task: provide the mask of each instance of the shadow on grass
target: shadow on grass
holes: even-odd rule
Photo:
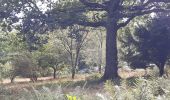
[[[100,84],[101,83],[98,78],[97,80],[95,79],[89,79],[87,80],[83,80],[77,81],[71,80],[73,81],[69,81],[61,82],[63,81],[59,82],[56,83],[52,82],[51,82],[44,84],[36,86],[36,88],[40,89],[44,86],[49,88],[52,89],[56,89],[57,87],[68,88],[73,88],[80,87],[84,89],[85,88],[91,88],[96,86]]]

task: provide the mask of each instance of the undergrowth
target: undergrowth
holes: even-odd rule
[[[28,88],[23,88],[17,92],[14,92],[2,86],[0,88],[0,100],[68,100],[69,96],[73,100],[170,100],[170,79],[151,77],[131,77],[133,78],[126,79],[122,79],[119,85],[114,84],[114,82],[108,80],[103,84],[102,85],[97,83],[92,85],[95,82],[90,83],[90,81],[83,81],[71,83],[72,82],[63,83],[66,85],[59,84],[51,85],[53,84],[44,85],[36,87],[37,86],[31,86]],[[96,75],[94,78],[96,79]]]

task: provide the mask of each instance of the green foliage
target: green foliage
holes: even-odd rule
[[[2,32],[1,30],[0,35],[1,39],[0,40],[1,40],[0,47],[0,63],[2,64],[1,67],[1,74],[2,78],[5,78],[10,77],[13,72],[11,69],[11,67],[9,67],[11,61],[12,61],[16,58],[18,58],[15,56],[20,55],[24,52],[26,52],[26,45],[21,38],[21,37],[18,36],[16,32],[12,32],[6,33],[8,32]]]
[[[39,69],[36,62],[34,60],[31,54],[29,53],[22,53],[24,54],[16,55],[15,55],[11,61],[12,65],[11,73],[10,74],[11,82],[13,82],[13,81],[16,76],[20,76],[30,78],[30,79],[35,78],[36,80],[33,81],[36,81],[37,80],[38,75],[38,71]]]
[[[169,16],[167,15],[160,15],[150,21],[150,20],[147,21],[145,25],[138,25],[132,32],[132,29],[128,28],[125,29],[126,36],[125,36],[119,40],[122,44],[121,49],[125,49],[123,50],[125,51],[121,52],[123,54],[122,58],[133,68],[144,68],[148,67],[149,64],[152,63],[158,66],[160,70],[161,69],[164,69],[164,66],[169,58],[169,53],[170,47],[168,43],[170,42],[169,36],[170,38],[169,31],[169,23],[167,23],[169,20]],[[160,75],[162,75],[162,72],[160,72]]]
[[[120,86],[115,86],[111,81],[107,81],[104,86],[106,90],[110,95],[113,98],[110,100],[157,100],[159,98],[163,99],[167,99],[169,98],[168,94],[169,96],[169,89],[170,87],[168,83],[165,83],[169,80],[165,79],[161,79],[163,78],[157,79],[154,78],[150,79],[139,78],[134,80],[137,81],[135,85],[131,86],[130,86],[126,83],[124,83],[123,80]],[[126,80],[129,84],[129,82],[133,83],[135,81],[131,80]]]
[[[10,77],[11,73],[11,67],[9,63],[5,63],[7,64],[2,65],[4,64],[0,64],[0,80],[3,81],[3,79]]]
[[[158,1],[152,0],[154,1],[136,0],[114,0],[116,1],[110,0],[63,0],[65,1],[59,0],[50,0],[46,1],[40,0],[32,0],[26,1],[20,0],[9,0],[7,1],[3,0],[0,4],[2,6],[0,9],[0,20],[4,24],[0,26],[6,27],[6,30],[11,31],[14,29],[18,29],[27,43],[29,48],[29,51],[36,50],[40,47],[45,43],[47,43],[47,38],[41,40],[40,35],[41,35],[50,31],[54,31],[56,29],[63,28],[67,28],[68,26],[77,25],[87,26],[94,27],[105,27],[107,30],[107,37],[107,52],[111,51],[114,53],[106,56],[108,62],[112,61],[111,65],[115,65],[116,67],[112,67],[106,63],[109,67],[117,70],[117,60],[118,62],[117,55],[117,51],[116,36],[111,35],[116,35],[118,30],[126,25],[133,19],[137,16],[140,16],[154,12],[158,12],[165,11],[165,9],[168,9],[168,5],[170,2],[166,0],[161,2],[162,1]],[[41,3],[45,5],[45,7],[39,6]],[[110,74],[110,79],[113,73],[106,72]],[[116,61],[114,61],[112,59],[113,57]],[[13,25],[17,23],[19,25]],[[117,76],[117,73],[114,74]],[[105,75],[108,77],[108,75],[104,74]],[[112,42],[108,41],[112,40]],[[78,64],[74,65],[75,66]]]
[[[42,57],[39,59],[39,66],[40,66],[44,68],[48,67],[52,67],[57,66],[60,62],[59,63],[57,58],[56,60],[56,57],[52,55],[46,55]]]
[[[16,32],[7,33],[3,32],[0,32],[0,36],[1,36],[3,40],[0,39],[1,40],[0,47],[0,53],[1,57],[0,58],[0,62],[4,64],[8,61],[12,59],[12,56],[16,55],[22,52],[25,52],[26,50],[26,45],[23,41],[20,36],[18,36]]]
[[[93,75],[92,73],[92,77],[91,75],[88,80],[90,79],[91,80],[98,80],[103,76],[99,73],[94,73]]]
[[[105,90],[110,93],[111,93],[111,96],[112,94],[114,98],[116,92],[115,89],[114,84],[111,80],[107,80],[104,85]]]
[[[53,36],[51,35],[50,34],[48,43],[43,46],[37,51],[35,52],[36,56],[35,58],[36,58],[39,68],[40,67],[47,70],[47,69],[52,68],[53,70],[53,74],[55,79],[56,71],[60,72],[58,71],[63,71],[63,70],[66,66],[68,61],[67,54],[60,45],[58,41],[56,41],[58,40],[53,38],[55,38],[54,34]]]

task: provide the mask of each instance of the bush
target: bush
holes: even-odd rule
[[[161,100],[169,100],[170,98],[170,86],[169,84],[170,80],[165,79],[161,78],[154,78],[150,79],[140,78],[133,78],[126,80],[122,80],[122,83],[118,86],[114,85],[112,81],[107,81],[104,86],[106,91],[107,91],[112,98],[114,100],[156,100],[161,98]]]
[[[24,54],[23,55],[19,55],[14,58],[13,57],[12,64],[11,76],[10,79],[11,77],[11,82],[13,82],[13,81],[16,76],[20,76],[24,77],[29,78],[33,81],[36,81],[39,74],[38,70],[40,69],[38,68],[36,63],[33,59],[32,56]]]
[[[5,78],[9,77],[10,76],[10,72],[11,68],[6,64],[7,65],[0,64],[0,81],[1,81]]]

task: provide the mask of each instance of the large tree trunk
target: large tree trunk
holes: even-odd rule
[[[111,21],[109,22],[108,23],[106,29],[107,33],[106,34],[106,63],[105,70],[103,78],[104,82],[106,80],[112,79],[119,78],[118,74],[117,70],[118,72],[118,66],[117,68],[118,64],[117,49],[117,30],[118,30],[115,24]]]

